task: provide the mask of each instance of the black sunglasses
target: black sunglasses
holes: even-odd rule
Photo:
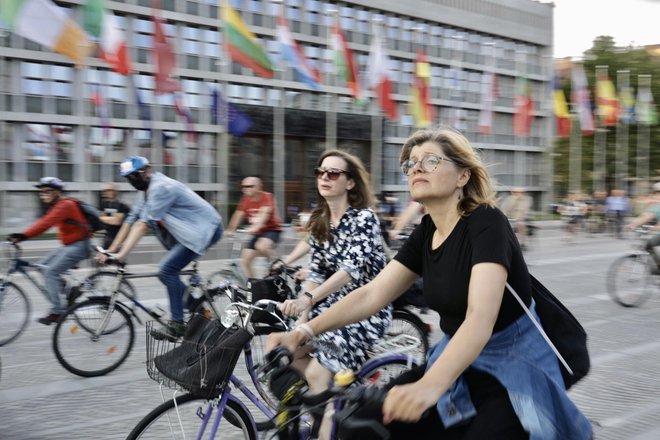
[[[241,187],[242,189],[253,188],[256,186],[254,185],[241,185]]]
[[[339,169],[333,168],[326,169],[324,168],[318,167],[314,169],[314,174],[318,180],[320,178],[325,174],[327,174],[329,180],[335,181],[343,174],[350,175],[347,171]]]
[[[57,190],[53,189],[41,189],[40,188],[39,193],[44,194],[51,194],[55,192]]]

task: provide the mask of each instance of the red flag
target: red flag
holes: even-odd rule
[[[514,100],[515,113],[513,117],[513,132],[515,136],[522,137],[527,137],[530,135],[533,118],[534,103],[530,95],[529,86],[525,78],[519,77],[517,81],[517,94]]]
[[[376,92],[378,96],[380,106],[383,111],[390,120],[394,120],[398,119],[396,103],[392,97],[392,86],[388,64],[389,64],[389,58],[385,50],[378,26],[375,26],[369,55],[368,76],[370,83],[370,88]]]
[[[180,90],[181,86],[179,82],[172,78],[172,72],[175,67],[175,55],[168,41],[163,28],[161,19],[154,8],[153,11],[154,31],[153,42],[153,53],[155,60],[155,85],[154,94],[159,95],[171,93]]]

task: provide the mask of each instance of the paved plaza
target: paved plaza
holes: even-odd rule
[[[573,310],[588,331],[592,362],[592,370],[589,376],[571,390],[570,395],[593,423],[598,440],[655,440],[660,438],[660,330],[660,292],[640,309],[625,309],[610,301],[605,288],[605,276],[611,262],[630,248],[630,243],[605,236],[581,237],[571,243],[564,242],[559,230],[547,228],[541,230],[541,238],[529,255],[530,270]],[[16,342],[0,349],[2,368],[0,380],[0,440],[52,439],[123,439],[140,419],[162,401],[161,392],[157,384],[147,377],[144,362],[145,339],[143,326],[137,326],[136,346],[125,364],[105,377],[83,378],[72,375],[62,368],[56,360],[51,347],[52,328],[39,325],[33,320],[48,310],[46,300],[30,290],[34,313],[28,329]],[[151,304],[167,305],[166,293],[156,278],[135,280],[141,296]],[[148,242],[143,248],[145,252],[133,262],[132,270],[147,272],[156,270],[154,254],[158,246]],[[228,256],[229,248],[227,243],[201,264],[202,272],[207,274],[222,264],[221,258]],[[27,242],[26,256],[35,256],[45,250],[46,244]],[[434,325],[434,339],[438,338],[436,316],[427,313],[423,318]],[[282,247],[286,253],[295,237],[292,232]],[[171,390],[162,390],[165,398],[171,397]]]

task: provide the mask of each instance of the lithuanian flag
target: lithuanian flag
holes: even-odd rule
[[[56,52],[66,56],[74,60],[80,66],[92,50],[92,44],[85,35],[84,31],[59,7],[49,0],[3,0],[0,9],[0,19],[9,26],[10,30],[24,38],[31,40]]]
[[[225,43],[231,59],[236,62],[255,71],[259,75],[269,79],[273,78],[273,65],[260,43],[256,39],[255,35],[250,31],[238,13],[225,1],[222,10],[222,18],[226,27],[225,34]]]

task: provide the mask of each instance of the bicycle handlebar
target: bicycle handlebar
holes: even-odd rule
[[[111,253],[104,249],[100,246],[96,246],[95,249],[97,252],[109,258],[105,261],[105,264],[112,264],[117,266],[121,268],[125,268],[127,262],[123,262],[118,259]]]

